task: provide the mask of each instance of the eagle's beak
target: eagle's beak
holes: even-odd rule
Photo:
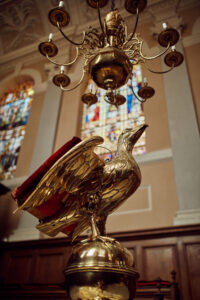
[[[131,140],[132,138],[132,143],[135,144],[141,136],[145,130],[148,126],[149,125],[145,124],[141,126],[141,128],[140,126],[138,130],[134,132],[134,135],[133,133]]]

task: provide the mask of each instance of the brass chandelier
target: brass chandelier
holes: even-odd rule
[[[128,80],[132,78],[132,70],[134,65],[141,63],[152,73],[163,74],[168,72],[180,65],[183,61],[183,55],[174,48],[179,39],[179,34],[177,30],[170,27],[165,23],[162,24],[163,30],[158,36],[158,43],[166,49],[157,55],[150,57],[145,56],[142,50],[144,42],[136,32],[139,17],[139,13],[143,11],[147,4],[147,0],[125,0],[124,6],[127,11],[132,14],[136,14],[136,19],[132,33],[128,34],[126,25],[115,6],[115,1],[111,0],[111,10],[107,14],[103,23],[101,18],[100,9],[106,5],[109,0],[86,0],[89,6],[97,10],[100,27],[100,32],[98,29],[89,27],[87,31],[83,32],[83,38],[81,42],[77,42],[73,41],[63,32],[63,28],[69,24],[70,17],[64,7],[64,1],[60,1],[58,7],[52,9],[49,13],[49,19],[52,24],[57,27],[60,32],[67,41],[76,47],[76,56],[71,62],[60,64],[51,59],[56,56],[59,50],[52,39],[54,34],[50,33],[48,41],[42,42],[39,46],[39,51],[52,63],[60,67],[60,73],[53,77],[53,82],[64,91],[71,91],[80,85],[83,81],[85,74],[88,73],[98,87],[107,91],[104,97],[105,101],[117,107],[126,102],[126,98],[118,93],[118,89],[127,83]],[[72,87],[67,87],[70,83],[70,79],[65,72],[65,67],[75,64],[81,55],[84,59],[82,70],[82,75],[78,83]],[[137,95],[132,86],[132,91],[135,96],[140,102],[144,102],[153,96],[155,92],[153,88],[149,86],[145,77],[144,82]],[[168,67],[167,71],[159,72],[150,69],[147,64],[147,61],[153,60],[164,55],[165,53],[164,62]],[[90,106],[98,101],[96,94],[90,92],[82,95],[82,101]]]

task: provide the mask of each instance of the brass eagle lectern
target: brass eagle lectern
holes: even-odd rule
[[[72,300],[86,300],[104,299],[131,300],[134,296],[136,284],[136,280],[139,276],[134,267],[134,261],[130,252],[114,239],[110,238],[105,235],[105,225],[107,216],[122,204],[130,195],[134,193],[139,186],[141,181],[141,175],[140,170],[132,155],[132,151],[135,144],[148,125],[144,125],[133,129],[125,129],[119,136],[116,155],[112,160],[106,162],[99,157],[94,151],[95,147],[103,143],[103,138],[99,136],[93,136],[82,141],[73,147],[54,163],[54,165],[48,170],[32,193],[27,198],[23,203],[19,203],[19,209],[31,211],[51,201],[52,197],[62,195],[61,200],[62,206],[52,215],[42,219],[37,227],[40,231],[50,236],[54,236],[67,228],[67,233],[73,240],[86,230],[91,227],[91,233],[87,239],[81,241],[74,246],[67,267],[65,271],[67,290]]]

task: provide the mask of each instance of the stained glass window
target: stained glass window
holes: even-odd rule
[[[16,169],[17,161],[21,145],[24,138],[26,126],[30,111],[32,99],[33,91],[31,82],[25,82],[25,83],[18,85],[15,89],[4,94],[0,99],[0,180],[8,179],[13,178],[13,174]]]
[[[98,102],[88,108],[85,104],[83,110],[82,127],[82,132],[81,134],[82,138],[88,137],[94,135],[99,135],[103,137],[105,141],[103,145],[112,151],[116,151],[116,146],[119,135],[124,128],[132,128],[141,124],[145,124],[145,120],[142,103],[136,99],[130,87],[132,85],[136,93],[140,89],[142,78],[141,67],[137,65],[133,67],[133,73],[132,80],[127,82],[127,84],[119,89],[119,94],[123,95],[127,100],[126,102],[117,109],[115,106],[109,104],[104,101],[105,90],[98,88],[92,80],[90,80],[86,90],[86,92],[90,92],[94,93],[97,92]],[[142,136],[138,141],[134,148],[133,152],[135,155],[142,154],[146,152],[145,140],[145,131]],[[98,153],[101,154],[105,153],[105,149],[99,148]]]

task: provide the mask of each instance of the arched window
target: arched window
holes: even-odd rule
[[[32,82],[25,82],[20,84],[14,89],[7,92],[2,96],[0,98],[0,180],[9,179],[13,178],[13,174],[16,169],[17,161],[22,141],[24,138],[26,125],[29,115],[31,106],[33,91],[32,86]]]
[[[112,151],[116,151],[116,146],[119,135],[124,128],[132,128],[138,125],[146,123],[145,121],[142,103],[137,100],[133,94],[132,90],[130,87],[131,83],[135,91],[138,92],[141,85],[142,79],[141,67],[137,65],[133,67],[133,71],[132,82],[128,81],[126,85],[119,89],[119,93],[127,98],[127,102],[119,107],[118,109],[114,106],[107,103],[104,100],[105,90],[98,88],[92,80],[90,80],[87,87],[86,92],[92,91],[94,94],[97,90],[98,102],[88,108],[85,104],[83,109],[82,128],[81,137],[83,138],[88,137],[94,135],[99,135],[103,137],[105,142],[103,146],[104,146]],[[137,143],[134,148],[134,155],[142,154],[146,152],[145,141],[145,131],[142,136]],[[106,151],[104,149],[99,148],[98,153],[103,155]]]

